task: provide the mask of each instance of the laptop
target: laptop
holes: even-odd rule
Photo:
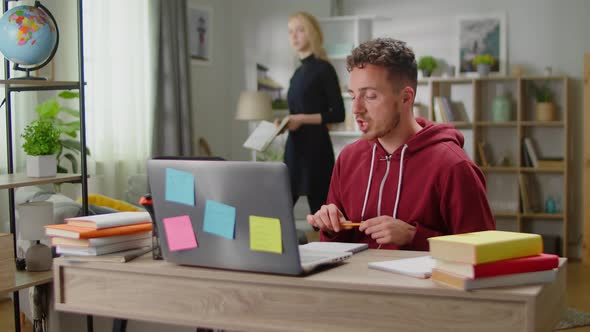
[[[293,206],[288,171],[285,164],[276,162],[264,162],[154,159],[148,161],[148,175],[163,258],[176,264],[246,271],[291,275],[303,275],[320,266],[338,263],[350,257],[352,252],[325,252],[303,249],[299,249],[293,213]]]

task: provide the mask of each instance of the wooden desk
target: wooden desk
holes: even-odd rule
[[[57,310],[80,313],[191,326],[208,327],[241,331],[366,331],[370,330],[429,331],[524,331],[551,330],[558,320],[564,305],[565,283],[565,259],[561,263],[557,279],[553,284],[466,292],[437,286],[429,279],[423,280],[367,268],[367,262],[424,255],[424,252],[369,250],[353,256],[347,263],[304,277],[291,277],[180,266],[160,261],[154,261],[147,255],[128,263],[81,263],[67,262],[62,258],[54,260],[54,280]]]

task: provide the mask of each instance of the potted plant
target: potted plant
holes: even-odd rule
[[[418,65],[418,69],[422,71],[424,77],[430,77],[433,71],[437,68],[438,64],[436,59],[434,57],[430,56],[424,56],[419,58]]]
[[[553,95],[551,90],[547,85],[539,86],[532,84],[532,88],[535,96],[536,104],[535,110],[536,116],[536,121],[556,121],[556,108],[553,102]]]
[[[485,77],[489,74],[491,66],[493,66],[495,62],[495,60],[491,55],[487,54],[479,54],[474,57],[473,61],[473,65],[477,67],[478,75],[479,73],[480,77]]]
[[[24,142],[22,146],[27,155],[26,164],[26,174],[30,177],[42,177],[55,176],[57,171],[57,162],[55,154],[59,151],[61,145],[59,141],[60,132],[56,126],[51,122],[40,119],[33,122],[26,126],[22,135]]]
[[[63,136],[59,140],[60,147],[57,153],[57,169],[58,173],[67,173],[68,169],[62,164],[63,159],[68,159],[72,173],[78,173],[78,163],[77,156],[82,151],[80,141],[76,139],[80,126],[80,115],[78,110],[72,109],[61,105],[58,99],[52,98],[39,105],[35,110],[39,115],[40,119],[52,122]],[[64,100],[75,99],[79,97],[79,92],[64,91],[58,94],[59,98]],[[90,150],[86,147],[86,154],[90,156]]]

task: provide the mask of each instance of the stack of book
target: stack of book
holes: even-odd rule
[[[116,213],[79,217],[65,219],[65,224],[45,225],[46,235],[51,238],[51,244],[55,247],[58,254],[69,256],[99,256],[118,252],[143,249],[147,252],[151,246],[152,221],[148,212],[119,212]]]
[[[484,231],[471,233],[434,237],[429,239],[430,253],[435,260],[435,266],[432,271],[431,279],[439,284],[465,290],[505,286],[512,286],[541,283],[548,283],[555,280],[559,260],[558,256],[542,253],[543,246],[541,236],[537,234],[497,231]]]

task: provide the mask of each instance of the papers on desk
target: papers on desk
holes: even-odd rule
[[[391,272],[424,279],[428,278],[432,275],[432,270],[435,266],[435,260],[430,256],[421,256],[421,257],[375,262],[369,262],[368,266],[371,268],[384,271]]]

